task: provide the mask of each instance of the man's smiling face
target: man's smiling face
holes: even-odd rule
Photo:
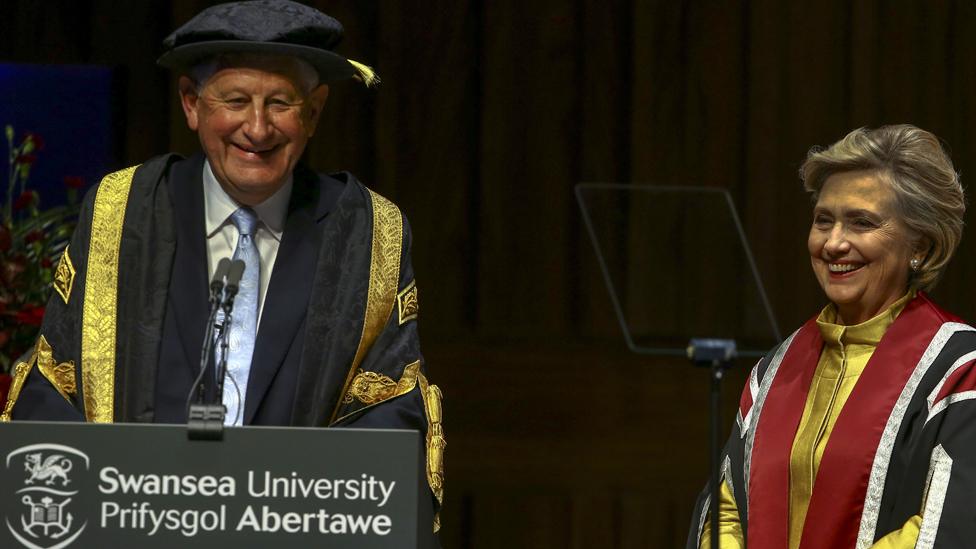
[[[313,135],[323,106],[328,94],[328,86],[321,85],[306,93],[294,60],[268,57],[235,66],[220,68],[200,88],[188,77],[182,76],[179,83],[182,103],[189,128],[196,131],[215,176],[228,195],[243,205],[256,205],[270,197],[284,184],[303,152],[309,138]]]

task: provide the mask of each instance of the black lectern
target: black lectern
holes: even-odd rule
[[[223,440],[189,440],[186,425],[89,424],[12,422],[0,427],[0,546],[36,549],[134,547],[283,548],[416,548],[432,526],[431,502],[423,475],[423,447],[416,431],[250,427],[224,429]]]

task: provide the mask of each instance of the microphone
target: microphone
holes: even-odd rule
[[[224,312],[223,327],[230,327],[232,320],[232,311],[235,297],[239,289],[239,285],[243,275],[246,265],[243,260],[231,260],[227,276],[221,306]],[[215,368],[217,398],[222,398],[228,352],[228,335],[229,329],[224,328],[219,336],[220,354],[220,359]]]
[[[225,289],[224,303],[223,306],[225,310],[231,309],[233,305],[233,299],[239,289],[239,284],[244,272],[246,266],[244,261],[238,259],[230,262]]]
[[[210,307],[200,358],[199,372],[191,387],[187,400],[187,409],[188,419],[192,416],[191,410],[194,399],[194,393],[196,393],[196,403],[201,406],[205,401],[205,384],[202,382],[212,357],[214,334],[217,328],[216,323],[216,317],[222,302],[222,291],[225,287],[225,280],[228,276],[232,263],[228,258],[222,258],[218,262],[213,276],[209,286],[210,293],[209,300]]]
[[[221,290],[223,289],[225,284],[224,280],[227,276],[230,268],[231,262],[228,258],[222,258],[218,263],[212,280],[210,284],[210,304],[213,307],[219,299]]]

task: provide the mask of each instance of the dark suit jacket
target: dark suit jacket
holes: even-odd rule
[[[327,176],[319,177],[307,170],[299,169],[295,173],[294,187],[282,238],[269,285],[254,351],[244,413],[244,424],[284,425],[290,423],[302,350],[305,340],[303,326],[323,231],[318,226],[335,206],[347,183]],[[154,422],[181,423],[186,421],[186,399],[193,381],[197,374],[207,314],[207,286],[208,282],[202,175],[203,156],[199,155],[187,160],[174,163],[170,170],[168,190],[176,217],[176,249],[170,283],[160,357],[156,378]]]

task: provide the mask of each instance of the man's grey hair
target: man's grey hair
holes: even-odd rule
[[[876,129],[858,128],[826,149],[812,148],[799,172],[806,189],[816,200],[826,180],[834,174],[853,171],[870,171],[888,183],[895,194],[895,210],[900,220],[910,231],[917,247],[921,249],[928,245],[928,252],[916,271],[909,271],[909,287],[930,291],[934,287],[954,253],[961,239],[966,205],[964,192],[950,158],[935,135],[910,124],[884,126]]]
[[[202,89],[210,78],[220,70],[225,68],[254,65],[261,66],[279,66],[285,64],[291,64],[298,76],[301,89],[306,95],[312,92],[320,83],[318,71],[308,62],[300,58],[258,53],[226,53],[215,55],[205,59],[189,68],[188,75],[194,82],[198,90]]]

